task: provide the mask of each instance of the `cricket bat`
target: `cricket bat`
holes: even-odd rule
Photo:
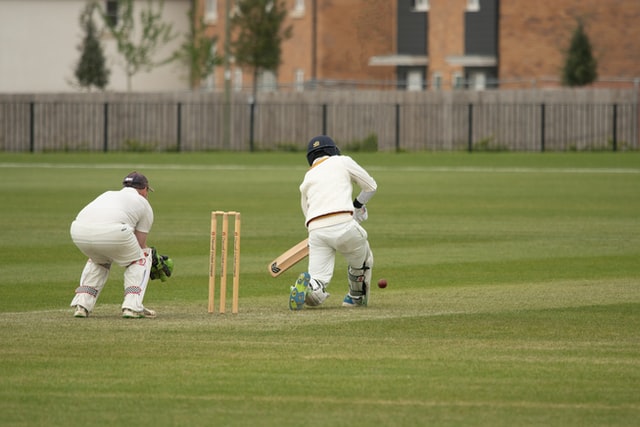
[[[268,265],[268,270],[272,277],[277,277],[303,259],[308,256],[309,251],[308,244],[308,237],[280,255]]]

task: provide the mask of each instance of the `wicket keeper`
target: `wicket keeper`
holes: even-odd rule
[[[138,172],[132,172],[125,177],[122,184],[123,188],[118,191],[106,191],[82,209],[71,225],[70,232],[73,242],[88,259],[82,272],[79,285],[75,291],[75,295],[70,305],[75,308],[74,317],[88,317],[93,309],[100,294],[107,281],[112,262],[125,267],[124,276],[124,300],[122,304],[122,317],[127,318],[155,317],[155,311],[145,308],[143,303],[152,265],[152,249],[147,246],[147,236],[152,226],[154,218],[152,207],[147,199],[149,191],[153,191],[146,177]]]

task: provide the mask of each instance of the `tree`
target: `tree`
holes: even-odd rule
[[[587,85],[593,82],[597,79],[597,62],[592,53],[592,49],[590,41],[584,30],[583,22],[578,19],[578,25],[573,34],[570,45],[562,72],[562,84],[568,86],[582,86]]]
[[[194,15],[194,10],[192,7],[188,14],[190,25],[189,33],[185,34],[185,38],[179,50],[174,53],[174,57],[189,67],[189,78],[190,86],[193,90],[198,87],[204,79],[212,73],[215,66],[222,64],[222,57],[217,55],[212,51],[217,41],[217,37],[208,37],[205,33],[206,25],[203,18],[196,22]]]
[[[253,72],[253,92],[254,100],[257,90],[258,77],[262,71],[276,71],[281,63],[281,42],[291,37],[292,31],[291,26],[282,28],[285,19],[287,14],[286,5],[278,0],[240,0],[236,3],[237,9],[231,20],[232,29],[237,36],[231,43],[232,52],[237,65],[250,67]]]
[[[118,15],[117,24],[113,25],[113,17],[107,16],[104,10],[102,15],[104,20],[115,39],[117,44],[117,49],[124,59],[124,68],[127,78],[127,90],[132,90],[132,77],[141,71],[150,71],[154,68],[169,63],[174,59],[173,55],[159,61],[154,61],[154,56],[159,49],[177,37],[172,31],[172,25],[162,21],[163,0],[154,2],[148,0],[146,9],[142,10],[139,15],[141,30],[138,35],[135,31],[136,21],[134,14],[134,0],[118,0]],[[133,40],[136,35],[140,38],[137,43]],[[153,7],[155,2],[157,8]]]
[[[107,86],[110,72],[106,67],[104,52],[97,35],[97,29],[93,19],[93,14],[97,7],[96,2],[90,2],[86,6],[80,16],[80,23],[85,35],[82,44],[78,47],[81,54],[80,58],[75,70],[75,76],[80,86],[89,90],[94,86],[101,90]]]

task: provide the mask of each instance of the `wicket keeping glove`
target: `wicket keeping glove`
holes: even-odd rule
[[[163,255],[159,255],[154,247],[152,247],[152,266],[150,272],[150,279],[153,280],[159,279],[164,283],[172,274],[174,265],[173,261],[169,256]]]

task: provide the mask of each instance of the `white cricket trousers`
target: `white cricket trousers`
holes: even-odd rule
[[[107,281],[112,262],[125,267],[124,278],[124,299],[122,307],[137,311],[144,310],[143,301],[149,279],[151,264],[151,249],[141,249],[135,236],[133,228],[126,224],[106,224],[102,225],[84,224],[74,221],[71,226],[70,231],[72,240],[81,252],[89,258],[82,272],[79,285],[70,306],[80,305],[91,312],[95,306],[98,297]]]
[[[369,284],[372,276],[373,256],[368,241],[367,231],[355,220],[350,221],[324,227],[309,230],[309,259],[308,272],[311,278],[321,282],[327,287],[331,280],[334,272],[336,251],[341,254],[352,268],[361,269],[366,261],[368,269],[365,274],[365,279]]]

